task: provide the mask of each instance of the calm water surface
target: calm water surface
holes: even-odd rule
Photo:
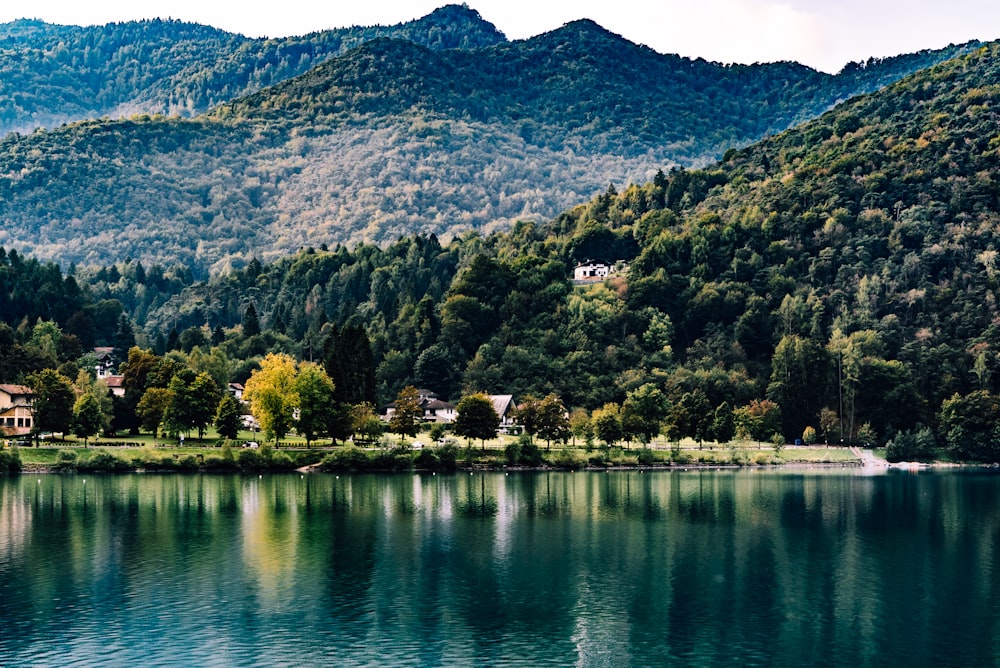
[[[367,476],[24,476],[0,480],[0,665],[62,666],[169,665],[399,665],[594,666],[713,665],[987,666],[1000,664],[1000,583],[996,580],[1000,534],[1000,476],[983,471],[862,476],[855,471],[801,471],[552,473]]]

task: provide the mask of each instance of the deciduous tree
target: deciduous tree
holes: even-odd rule
[[[644,445],[648,445],[660,432],[661,425],[668,412],[668,400],[661,390],[651,383],[647,383],[628,393],[622,411],[622,422],[624,430],[628,433],[640,437]]]
[[[396,434],[413,436],[416,434],[422,414],[419,393],[416,387],[410,385],[401,389],[397,396],[393,413],[389,420],[389,429]]]
[[[321,366],[311,362],[303,362],[299,366],[294,386],[298,398],[299,414],[297,425],[299,433],[306,437],[307,447],[319,436],[328,432],[334,406],[334,383]]]
[[[86,393],[78,397],[73,407],[73,425],[72,430],[75,435],[84,439],[85,448],[89,438],[103,431],[106,427],[107,419],[102,409],[101,404],[97,397],[90,393]]]
[[[597,437],[608,446],[612,446],[623,438],[623,433],[621,419],[621,409],[619,405],[615,403],[607,403],[602,408],[595,410],[592,416],[592,421]]]
[[[483,449],[485,449],[485,440],[496,436],[500,421],[489,396],[484,393],[476,393],[462,398],[456,407],[457,416],[454,425],[454,431],[456,435],[472,439],[477,438],[481,440]]]
[[[293,424],[295,410],[298,405],[298,398],[295,387],[296,365],[294,359],[283,353],[269,353],[261,362],[261,368],[253,372],[245,385],[244,392],[244,399],[249,402],[252,414],[256,417],[265,433],[267,439],[279,440],[285,436]]]
[[[136,407],[136,412],[141,422],[141,427],[153,433],[154,441],[157,436],[165,414],[172,401],[172,392],[166,388],[152,387],[144,392]]]
[[[556,394],[550,393],[538,403],[538,435],[546,441],[548,450],[553,440],[564,441],[570,436],[569,421],[566,409],[561,400]]]
[[[215,416],[214,424],[219,434],[225,438],[230,439],[235,439],[238,435],[241,425],[241,414],[239,402],[231,393],[227,392],[223,394],[218,404]]]
[[[72,424],[73,409],[75,398],[71,381],[52,369],[44,369],[27,377],[28,386],[32,388],[32,419],[33,431],[37,437],[39,433],[48,431],[64,433],[69,431]]]

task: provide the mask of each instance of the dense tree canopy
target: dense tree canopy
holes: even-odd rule
[[[607,184],[647,180],[658,166],[705,164],[734,146],[742,146],[821,113],[838,101],[895,81],[903,75],[970,49],[972,45],[866,63],[833,76],[790,63],[729,66],[661,54],[631,43],[589,21],[577,21],[532,39],[508,43],[470,9],[451,7],[409,30],[373,28],[354,36],[329,32],[279,40],[249,40],[199,26],[161,20],[81,29],[15,24],[6,30],[20,46],[9,56],[0,49],[1,95],[0,122],[54,124],[68,114],[75,122],[27,134],[9,133],[0,142],[0,243],[42,259],[105,265],[124,258],[186,266],[198,277],[246,265],[257,255],[269,260],[310,245],[390,241],[418,230],[448,236],[547,218],[607,188]],[[611,254],[635,246],[633,238],[596,226],[579,239],[574,257]],[[714,182],[685,172],[660,199],[669,206],[687,204]],[[70,108],[33,115],[64,97]],[[87,231],[68,240],[63,229]],[[368,39],[380,34],[412,39]],[[347,45],[358,47],[331,58]]]
[[[480,390],[523,398],[557,396],[564,410],[588,410],[598,439],[607,444],[657,436],[726,442],[739,435],[763,441],[809,437],[832,443],[893,443],[898,452],[920,452],[938,442],[956,459],[993,459],[992,435],[974,416],[989,415],[1000,386],[997,250],[1000,191],[995,176],[1000,128],[1000,47],[992,46],[924,71],[880,93],[853,99],[819,119],[738,152],[702,170],[660,172],[640,185],[616,186],[542,224],[522,221],[505,232],[465,232],[443,243],[433,234],[406,235],[383,245],[308,247],[273,262],[251,259],[245,266],[200,282],[184,270],[124,259],[109,267],[80,269],[69,275],[13,252],[0,253],[0,292],[18,318],[0,326],[0,381],[21,383],[33,371],[58,368],[69,378],[85,366],[83,336],[113,344],[125,313],[142,348],[132,348],[122,369],[128,405],[137,405],[151,389],[168,390],[180,372],[248,383],[248,397],[275,357],[285,358],[286,376],[294,378],[299,361],[315,360],[334,381],[334,410],[326,419],[327,434],[373,438],[382,430],[375,415],[407,385],[430,390],[451,401]],[[602,254],[621,268],[605,280],[573,282],[573,266],[586,256]],[[282,429],[291,428],[291,403],[274,404]],[[258,329],[243,326],[249,305],[256,310]],[[48,297],[30,301],[35,278]]]

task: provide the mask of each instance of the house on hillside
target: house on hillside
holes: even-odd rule
[[[0,384],[0,433],[7,436],[18,436],[30,434],[32,426],[32,389],[25,386],[10,384]]]
[[[422,418],[423,422],[444,423],[450,423],[454,421],[456,416],[455,405],[449,403],[442,400],[432,391],[418,388],[419,404],[422,410]],[[388,423],[395,411],[396,401],[387,405],[385,412],[380,418]]]
[[[510,433],[516,425],[515,412],[516,414],[516,405],[513,399],[513,395],[490,395],[490,399],[493,405],[494,410],[500,418],[500,424],[498,430],[501,433]]]
[[[242,384],[234,382],[229,382],[227,390],[232,396],[239,401],[243,401],[244,386]]]
[[[573,279],[575,283],[587,283],[600,281],[604,280],[613,275],[626,273],[628,269],[628,265],[622,262],[618,262],[611,264],[589,262],[577,265],[574,270],[574,275]]]
[[[425,422],[433,422],[450,423],[454,421],[456,417],[456,409],[455,405],[449,403],[435,398],[422,405],[424,412],[423,418]]]
[[[114,397],[124,397],[125,393],[124,380],[122,375],[110,375],[103,377],[103,381]]]
[[[115,374],[116,361],[113,347],[95,347],[94,352],[97,359],[95,367],[97,378],[102,378]]]

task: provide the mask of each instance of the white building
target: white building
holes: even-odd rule
[[[621,262],[610,265],[603,263],[591,263],[580,264],[575,267],[573,281],[581,283],[606,280],[611,275],[627,272],[629,266]]]

